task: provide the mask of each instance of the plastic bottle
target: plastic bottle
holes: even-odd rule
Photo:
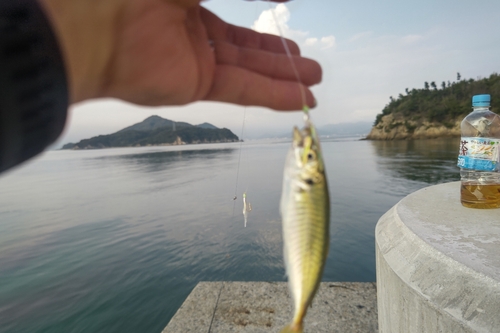
[[[466,207],[483,209],[500,207],[500,116],[490,110],[490,95],[475,95],[472,100],[473,112],[464,118],[461,124],[461,137],[458,161],[458,165],[461,169],[461,204]]]

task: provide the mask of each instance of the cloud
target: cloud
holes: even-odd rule
[[[252,29],[259,32],[272,34],[295,40],[295,41],[304,46],[312,47],[314,46],[318,46],[322,49],[327,49],[335,46],[335,38],[333,35],[321,37],[309,37],[309,32],[298,30],[294,30],[289,27],[288,22],[290,21],[291,15],[289,10],[285,4],[279,4],[273,9],[264,10],[252,26]]]
[[[319,39],[314,37],[312,38],[307,38],[305,42],[305,45],[309,46],[313,46],[313,45],[317,44],[318,40]]]
[[[334,36],[332,34],[331,36],[323,37],[321,39],[322,47],[323,45],[322,49],[326,49],[331,48],[335,46],[335,41],[336,41]]]
[[[365,31],[367,32],[363,32],[356,34],[349,39],[350,42],[354,42],[371,36],[374,33],[370,31]]]
[[[456,46],[452,46],[442,43],[451,39],[443,32],[431,30],[419,34],[409,35],[399,35],[358,34],[352,43],[353,37],[348,36],[345,41],[337,41],[335,52],[329,53],[323,51],[318,47],[313,52],[311,47],[308,56],[319,61],[323,68],[323,80],[321,85],[313,88],[318,104],[317,112],[322,109],[322,113],[315,113],[315,120],[319,123],[339,123],[344,122],[373,120],[389,101],[389,96],[397,97],[399,93],[405,94],[405,88],[423,88],[424,82],[453,80],[456,74],[455,68],[460,68],[461,73],[466,71],[461,69],[469,54],[457,51]]]
[[[253,23],[252,29],[258,32],[267,33],[290,38],[294,33],[287,24],[290,18],[290,13],[287,7],[283,4],[278,4],[275,9],[264,10],[260,15],[258,19]]]
[[[420,35],[407,35],[402,38],[402,42],[405,44],[412,44],[419,41],[423,39],[424,37]]]

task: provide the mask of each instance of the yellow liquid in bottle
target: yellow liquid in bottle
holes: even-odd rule
[[[496,208],[500,208],[500,185],[492,185],[470,184],[461,184],[461,202],[463,206],[470,208],[485,209]]]

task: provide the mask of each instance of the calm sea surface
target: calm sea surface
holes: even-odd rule
[[[161,332],[198,281],[285,281],[282,257],[282,242],[279,210],[283,165],[289,142],[249,142],[242,145],[237,200],[232,200],[235,193],[240,144],[216,144],[173,147],[130,148],[84,151],[51,151],[22,167],[0,176],[0,333],[114,333]],[[375,281],[374,228],[380,216],[407,194],[428,185],[459,180],[456,165],[458,140],[434,140],[386,142],[356,141],[323,141],[331,199],[331,245],[323,281]],[[244,190],[253,209],[244,228],[241,197]]]

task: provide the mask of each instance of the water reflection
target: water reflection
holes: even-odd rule
[[[98,157],[88,162],[93,163],[97,161],[107,164],[116,166],[117,163],[127,167],[137,167],[144,172],[156,172],[163,171],[173,164],[181,162],[184,163],[195,163],[201,160],[205,163],[211,160],[225,160],[238,150],[225,147],[224,149],[210,149],[188,150],[162,151],[133,154],[129,154],[109,156],[104,156]]]
[[[401,178],[413,181],[422,182],[428,184],[435,184],[459,180],[459,173],[456,164],[459,142],[458,138],[448,138],[444,139],[419,140],[375,141],[370,141],[371,146],[375,152],[378,171],[390,177]]]

